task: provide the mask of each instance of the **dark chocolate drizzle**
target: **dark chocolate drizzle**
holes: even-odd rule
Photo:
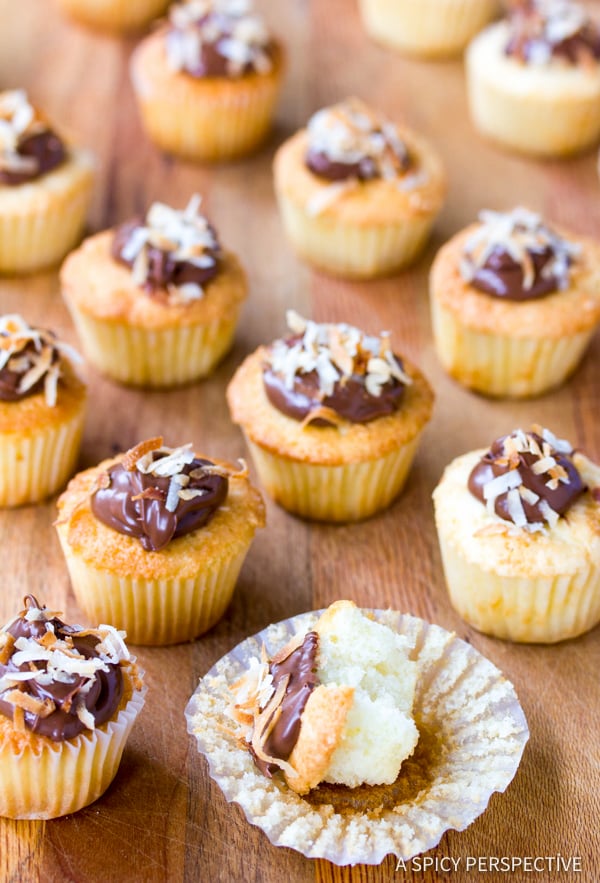
[[[530,300],[544,296],[559,289],[563,280],[546,269],[553,259],[553,250],[548,246],[538,252],[529,251],[529,255],[534,271],[533,283],[528,287],[524,286],[525,276],[523,266],[501,247],[494,249],[483,265],[477,269],[470,283],[477,289],[491,295],[514,301]]]
[[[87,729],[76,714],[77,700],[83,687],[89,683],[90,678],[74,675],[69,684],[57,681],[42,685],[31,679],[20,683],[21,689],[40,701],[51,699],[57,707],[45,718],[28,711],[24,711],[25,726],[33,732],[57,742],[73,738]],[[86,658],[100,658],[100,653],[95,649],[101,640],[99,636],[89,634],[78,637],[79,627],[67,625],[57,617],[41,620],[27,621],[24,614],[31,608],[45,609],[33,595],[27,595],[24,601],[26,608],[5,630],[16,639],[20,637],[41,639],[47,631],[53,630],[57,637],[72,642],[73,649]],[[106,663],[107,671],[95,672],[91,689],[83,694],[85,706],[92,715],[97,726],[109,720],[117,710],[123,694],[123,679],[120,664]],[[27,671],[33,663],[42,672],[46,667],[45,661],[27,662],[18,667],[9,659],[6,664],[0,664],[0,677],[15,671]],[[14,705],[2,699],[0,693],[0,713],[9,718],[13,719]]]

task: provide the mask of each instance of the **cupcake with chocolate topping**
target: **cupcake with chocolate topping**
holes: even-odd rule
[[[538,395],[563,383],[577,367],[600,320],[600,250],[596,242],[547,225],[538,214],[520,207],[508,212],[481,211],[480,221],[454,236],[437,254],[430,274],[430,294],[434,340],[438,357],[449,374],[467,387],[491,396],[522,397]]]
[[[136,218],[113,230],[104,231],[89,238],[66,259],[61,270],[62,291],[80,337],[85,355],[98,369],[119,382],[148,387],[168,387],[193,381],[209,375],[231,347],[241,306],[247,294],[246,276],[236,256],[221,247],[215,230],[200,211],[200,197],[194,195],[184,210],[176,210],[162,203],[153,203],[144,218]]]
[[[306,518],[342,522],[363,519],[388,506],[403,488],[422,432],[431,415],[433,394],[421,371],[393,353],[388,335],[370,336],[347,324],[318,324],[288,312],[290,335],[258,350],[239,367],[228,388],[227,397],[233,421],[241,425],[264,488],[284,508]]]
[[[543,157],[556,157],[573,154],[591,146],[600,140],[600,25],[590,17],[584,6],[564,0],[527,0],[513,4],[506,19],[487,28],[475,38],[467,50],[466,61],[470,111],[475,126],[481,133],[507,148]]]
[[[81,236],[90,200],[93,181],[93,159],[87,151],[67,145],[41,113],[31,104],[24,90],[0,91],[0,273],[25,273],[48,267],[60,261]]]
[[[284,56],[282,46],[269,33],[263,21],[253,10],[251,0],[189,0],[171,6],[168,25],[142,41],[132,56],[131,76],[145,130],[155,145],[164,151],[192,160],[213,162],[236,159],[254,151],[268,136],[283,74]]]
[[[600,622],[600,467],[545,428],[535,426],[529,433],[518,429],[494,442],[489,450],[476,450],[456,459],[447,468],[434,493],[435,515],[447,584],[453,606],[466,621],[482,632],[518,642],[554,643],[586,632]]]
[[[78,354],[48,330],[29,326],[20,315],[12,314],[0,317],[0,506],[14,506],[39,502],[61,489],[75,470],[82,436],[87,396],[85,384],[77,377],[73,363],[80,360]]]
[[[95,29],[112,33],[125,33],[138,30],[150,24],[152,20],[165,13],[169,4],[170,0],[58,0],[60,8],[68,15],[78,22]]]
[[[194,454],[191,443],[174,449],[164,446],[160,437],[143,442],[122,455],[76,475],[59,499],[56,525],[77,601],[91,620],[110,621],[126,629],[132,644],[165,645],[193,639],[214,625],[229,605],[240,570],[256,530],[264,525],[264,509],[261,497],[248,481],[246,469],[236,471],[231,465]]]
[[[49,610],[31,594],[24,599],[25,609],[0,630],[0,773],[2,781],[0,792],[0,816],[16,819],[49,819],[75,812],[99,798],[115,777],[126,742],[134,722],[144,703],[144,692],[140,674],[124,642],[125,634],[108,625],[89,628],[66,624],[57,613]]]
[[[285,231],[298,254],[319,269],[344,277],[366,279],[394,273],[414,262],[424,247],[434,220],[441,208],[446,191],[445,174],[437,154],[422,137],[387,120],[358,99],[352,98],[314,113],[308,124],[280,147],[274,160],[274,184]]]

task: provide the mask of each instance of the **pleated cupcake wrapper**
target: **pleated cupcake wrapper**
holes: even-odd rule
[[[142,645],[166,645],[192,640],[210,628],[222,617],[232,597],[237,579],[249,546],[245,546],[226,559],[211,563],[199,562],[197,574],[189,578],[174,577],[159,579],[130,576],[119,576],[115,573],[98,569],[88,564],[72,550],[65,538],[65,526],[59,525],[59,535],[76,599],[91,622],[107,622],[127,632],[128,643]]]
[[[404,446],[378,459],[333,466],[318,465],[290,460],[272,453],[245,437],[261,482],[268,494],[287,510],[308,519],[342,522],[364,519],[388,506],[403,488],[415,455],[419,439],[418,435]]]
[[[440,544],[446,580],[451,601],[460,616],[481,632],[500,638],[519,642],[552,643],[574,637],[587,631],[600,621],[600,567],[592,565],[584,566],[572,574],[541,576],[502,576],[467,560],[461,552],[440,533]]]
[[[600,114],[598,110],[600,99],[600,90],[594,95],[577,96],[572,94],[550,98],[546,95],[536,96],[533,89],[522,93],[508,91],[501,82],[492,82],[481,75],[474,65],[467,65],[467,80],[470,111],[475,126],[483,134],[512,149],[534,155],[551,157],[572,154],[596,143],[600,138]]]
[[[83,409],[68,421],[43,428],[28,436],[21,436],[16,433],[0,433],[0,506],[9,507],[41,501],[62,489],[75,470],[79,452],[85,417]]]
[[[169,387],[197,380],[210,374],[232,345],[239,310],[230,310],[226,318],[201,325],[186,325],[162,329],[149,329],[128,325],[122,322],[103,320],[92,317],[71,303],[69,307],[86,357],[95,367],[118,382],[149,387]]]
[[[294,248],[302,258],[324,271],[347,278],[370,278],[395,272],[415,261],[425,246],[433,221],[433,216],[414,216],[393,224],[372,226],[366,225],[352,225],[337,221],[332,214],[311,215],[281,192],[278,195],[278,203],[285,231]]]
[[[59,4],[63,11],[81,22],[93,27],[113,31],[125,31],[134,30],[147,24],[154,18],[164,13],[169,5],[168,0],[59,0]]]
[[[127,739],[137,716],[143,707],[146,688],[134,692],[126,706],[118,712],[116,718],[93,731],[87,731],[68,741],[57,742],[41,737],[34,737],[18,750],[12,747],[9,739],[0,746],[0,816],[16,819],[49,819],[75,812],[99,798],[109,786],[116,775]]]
[[[25,195],[18,210],[0,211],[0,273],[30,272],[57,264],[78,241],[82,233],[91,195],[92,179],[90,169],[83,169],[66,183],[53,188],[44,199],[28,200]]]
[[[455,316],[432,298],[432,319],[435,347],[440,361],[449,374],[465,386],[489,395],[519,398],[538,395],[563,383],[578,366],[596,328],[561,338],[522,338],[479,331],[463,326]]]
[[[460,52],[474,35],[491,19],[498,8],[497,0],[360,0],[359,5],[366,32],[376,41],[398,50],[429,56],[446,55]]]
[[[279,88],[278,80],[269,76],[252,78],[247,81],[242,78],[234,82],[235,88],[195,91],[194,86],[205,86],[200,82],[191,82],[183,87],[172,88],[168,81],[163,84],[147,82],[136,66],[135,57],[132,66],[132,78],[144,127],[149,137],[160,149],[192,160],[214,162],[230,160],[249,153],[262,143],[270,130]]]
[[[418,673],[414,712],[422,743],[434,742],[432,751],[416,749],[414,756],[403,764],[399,778],[415,776],[414,795],[374,815],[353,808],[340,812],[331,804],[317,805],[291,791],[277,775],[271,780],[259,773],[250,755],[231,734],[232,720],[225,715],[228,704],[227,687],[247,669],[251,657],[259,657],[263,641],[270,657],[295,634],[311,628],[320,612],[307,613],[273,625],[238,645],[203,677],[185,709],[188,731],[196,737],[199,750],[207,758],[212,776],[229,800],[239,802],[249,822],[260,827],[273,844],[294,848],[309,858],[323,858],[340,865],[361,863],[378,864],[390,853],[405,861],[435,846],[448,828],[463,830],[485,810],[492,792],[505,790],[516,773],[529,733],[527,723],[512,686],[492,664],[455,635],[419,619],[393,611],[374,610],[375,619],[409,638]],[[406,795],[412,790],[408,780]]]

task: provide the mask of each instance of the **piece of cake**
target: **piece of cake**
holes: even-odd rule
[[[77,353],[48,330],[31,326],[18,314],[0,315],[0,505],[9,507],[38,502],[62,489],[76,467],[84,424],[87,395],[86,387],[76,374],[74,362],[81,361]]]
[[[188,0],[171,6],[168,25],[143,40],[132,54],[131,75],[144,129],[155,145],[166,152],[192,160],[213,162],[232,160],[252,152],[264,142],[270,130],[284,70],[284,51],[280,43],[271,36],[263,21],[254,11],[250,0]]]
[[[516,430],[494,442],[489,450],[475,450],[450,462],[434,492],[435,517],[450,601],[464,619],[481,632],[519,642],[551,643],[575,637],[594,627],[600,620],[600,467],[545,428],[535,427],[533,431]]]
[[[140,443],[126,453],[76,475],[58,501],[57,530],[77,600],[91,621],[109,621],[126,630],[133,644],[163,645],[191,640],[207,630],[221,618],[230,601],[241,568],[256,530],[264,525],[264,506],[259,493],[248,482],[247,471],[194,453],[191,443],[174,449],[163,445],[161,437]]]
[[[60,613],[49,610],[31,594],[24,598],[25,608],[0,631],[0,816],[16,819],[49,819],[75,812],[100,797],[115,777],[126,742],[136,717],[143,706],[145,693],[140,674],[124,642],[125,634],[106,624],[91,628],[65,624]]]
[[[488,27],[473,40],[465,54],[470,113],[475,127],[484,135],[506,148],[541,157],[560,157],[582,151],[600,140],[600,27],[582,5],[564,0],[527,0],[513,5],[506,19]]]
[[[261,481],[267,492],[284,508],[305,518],[342,522],[363,519],[387,507],[402,490],[415,454],[421,433],[430,418],[433,405],[433,393],[421,371],[393,353],[388,333],[373,337],[348,324],[319,324],[288,312],[289,335],[248,355],[230,382],[227,393],[232,420],[242,428]]]
[[[311,117],[306,128],[299,131],[278,149],[274,162],[274,185],[285,232],[298,254],[319,269],[344,277],[366,279],[394,273],[414,262],[424,247],[433,223],[443,204],[446,190],[445,173],[437,153],[423,137],[390,121],[357,98],[351,98],[317,112]]]
[[[68,15],[78,22],[95,29],[112,33],[125,33],[138,30],[150,24],[152,20],[165,13],[169,5],[170,0],[58,0],[59,7]]]
[[[434,343],[440,361],[449,374],[467,387],[491,396],[522,397],[538,395],[563,383],[578,366],[600,320],[600,249],[597,242],[546,224],[540,215],[522,207],[506,212],[483,211],[477,224],[471,225],[450,239],[436,255],[430,274],[430,295]]]
[[[184,210],[176,210],[162,203],[154,203],[143,218],[135,218],[113,230],[104,231],[87,239],[64,262],[60,276],[63,295],[77,329],[86,358],[101,371],[119,382],[148,387],[168,387],[194,381],[209,375],[231,347],[242,303],[247,295],[246,275],[236,256],[221,247],[215,230],[200,210],[200,196],[194,195]]]
[[[39,110],[31,104],[24,89],[0,91],[0,273],[11,274],[31,272],[51,266],[60,261],[81,236],[92,192],[94,160],[88,151],[70,146],[54,129]]]

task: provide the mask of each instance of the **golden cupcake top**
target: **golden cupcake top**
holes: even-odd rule
[[[166,36],[166,56],[169,67],[176,72],[183,71],[195,77],[221,77],[236,78],[252,72],[263,74],[269,73],[273,66],[271,37],[261,17],[255,13],[251,0],[188,0],[188,2],[172,5],[169,15],[170,26]]]
[[[0,315],[0,401],[18,401],[29,396],[42,392],[48,407],[54,407],[57,402],[59,387],[66,363],[80,361],[80,357],[74,349],[67,344],[58,340],[52,331],[41,328],[32,327],[19,314]]]
[[[15,89],[0,92],[0,184],[12,186],[32,181],[60,165],[66,158],[66,150],[63,142],[36,108],[31,104],[24,89]]]
[[[595,65],[600,59],[600,27],[591,18],[583,6],[570,0],[516,0],[509,11],[508,25],[509,37],[505,49],[505,54],[527,65],[544,66],[556,60],[568,65]]]
[[[464,281],[486,294],[516,301],[528,300],[569,288],[572,268],[581,254],[581,245],[564,237],[545,224],[541,216],[523,207],[517,207],[507,212],[485,210],[480,213],[478,226],[464,242],[459,263],[459,271]]]

